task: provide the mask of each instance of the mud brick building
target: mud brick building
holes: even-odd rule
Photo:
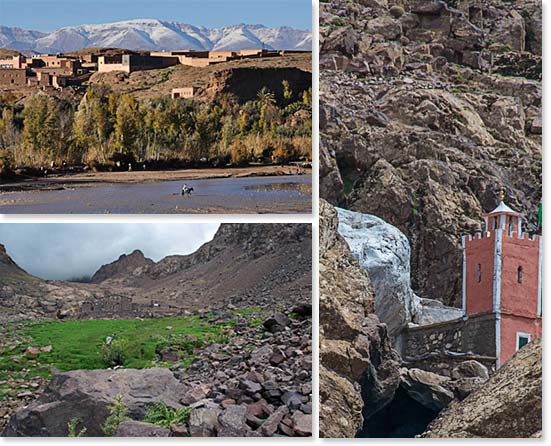
[[[172,99],[183,98],[193,98],[196,91],[196,88],[192,87],[183,87],[179,88],[176,88],[172,89],[171,96]]]
[[[25,68],[26,64],[26,58],[23,56],[12,56],[14,57],[4,59],[0,59],[0,69],[18,69]]]
[[[122,71],[128,73],[144,70],[166,68],[180,63],[178,57],[172,56],[151,56],[145,55],[123,54],[125,55],[107,56],[102,56],[98,57],[98,72],[103,72]]]
[[[523,231],[523,215],[513,210],[502,201],[495,210],[484,215],[485,231],[474,235],[467,235],[462,238],[463,253],[462,318],[444,322],[404,329],[398,344],[403,356],[409,362],[435,363],[445,361],[464,360],[466,355],[475,355],[479,361],[493,364],[497,369],[512,357],[516,351],[542,334],[542,236],[531,235]]]
[[[23,68],[0,68],[0,85],[27,85],[27,70]]]

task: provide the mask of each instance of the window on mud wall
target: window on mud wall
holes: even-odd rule
[[[517,273],[517,281],[519,284],[522,283],[523,279],[523,270],[522,266],[518,266]]]
[[[516,349],[517,351],[529,343],[531,339],[531,335],[526,333],[517,332],[517,342]]]
[[[477,267],[477,280],[479,284],[481,281],[481,264],[479,263]]]

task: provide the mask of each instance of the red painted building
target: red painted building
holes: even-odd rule
[[[479,317],[483,315],[494,315],[495,325],[495,346],[496,368],[502,365],[513,356],[516,351],[524,345],[542,334],[542,238],[537,235],[530,235],[522,229],[523,215],[514,211],[502,201],[494,211],[484,215],[485,231],[472,236],[463,236],[463,312],[468,317]]]

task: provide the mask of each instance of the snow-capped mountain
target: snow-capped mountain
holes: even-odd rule
[[[242,24],[210,29],[182,23],[165,21],[154,19],[136,19],[127,21],[103,24],[82,25],[62,28],[51,33],[47,33],[0,26],[0,47],[24,51],[32,51],[40,53],[50,53],[67,52],[89,47],[116,47],[137,50],[175,50],[184,49],[207,50],[236,50],[262,48],[280,50],[311,50],[312,42],[310,31],[294,29],[289,27],[269,28],[262,25],[250,25]]]

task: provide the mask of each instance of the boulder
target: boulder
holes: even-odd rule
[[[218,417],[221,411],[220,409],[196,408],[191,412],[189,420],[189,431],[191,437],[209,437],[216,436],[218,428]]]
[[[368,21],[367,26],[367,30],[369,33],[382,35],[385,39],[392,40],[398,39],[402,33],[402,26],[400,22],[390,17],[386,16],[382,16]]]
[[[360,264],[368,273],[375,292],[375,312],[382,322],[386,323],[391,336],[397,335],[405,325],[411,322],[420,309],[420,298],[411,290],[410,271],[410,246],[407,237],[395,227],[374,216],[337,208],[339,220],[338,230],[340,235],[344,237],[352,253],[358,260]]]
[[[286,315],[282,313],[277,312],[272,314],[269,318],[265,320],[263,324],[266,329],[271,332],[275,332],[283,330],[289,325],[290,325],[291,321]]]
[[[273,436],[277,431],[279,424],[282,420],[289,412],[287,406],[280,406],[270,415],[262,425],[260,429],[261,434],[265,436]]]
[[[185,389],[168,369],[160,368],[138,370],[132,369],[106,370],[78,370],[55,375],[50,382],[42,395],[28,406],[18,411],[12,416],[4,433],[5,436],[26,436],[63,437],[68,435],[68,423],[74,418],[81,418],[89,436],[103,436],[102,426],[109,413],[110,405],[114,402],[118,395],[122,395],[122,401],[127,408],[130,418],[140,420],[146,415],[146,405],[162,402],[166,403],[169,407],[178,408],[182,407],[178,399]]]
[[[449,378],[430,372],[418,369],[401,369],[400,386],[410,397],[427,408],[435,412],[439,412],[449,404],[454,398],[453,392],[444,386],[449,382]]]
[[[116,432],[116,437],[169,437],[171,432],[170,430],[157,425],[152,424],[148,423],[131,420],[127,421],[123,421],[119,425]]]
[[[292,418],[293,424],[293,429],[296,435],[304,437],[308,436],[308,437],[312,436],[312,414],[305,414],[299,411],[298,411],[293,414]]]
[[[540,337],[521,349],[507,362],[492,375],[488,381],[476,389],[465,400],[454,402],[429,425],[423,436],[437,438],[527,438],[537,434],[542,428],[542,345]]]
[[[451,375],[452,379],[471,378],[480,378],[483,380],[487,380],[489,377],[488,368],[476,360],[469,360],[461,363],[452,370]]]
[[[249,429],[246,423],[247,408],[242,405],[234,405],[229,407],[221,413],[218,420],[219,420],[218,436],[223,437],[241,437],[245,435]]]
[[[195,386],[190,389],[186,392],[181,400],[182,405],[190,405],[195,403],[205,398],[209,394],[211,390],[211,386],[208,384],[201,384],[196,386]]]

